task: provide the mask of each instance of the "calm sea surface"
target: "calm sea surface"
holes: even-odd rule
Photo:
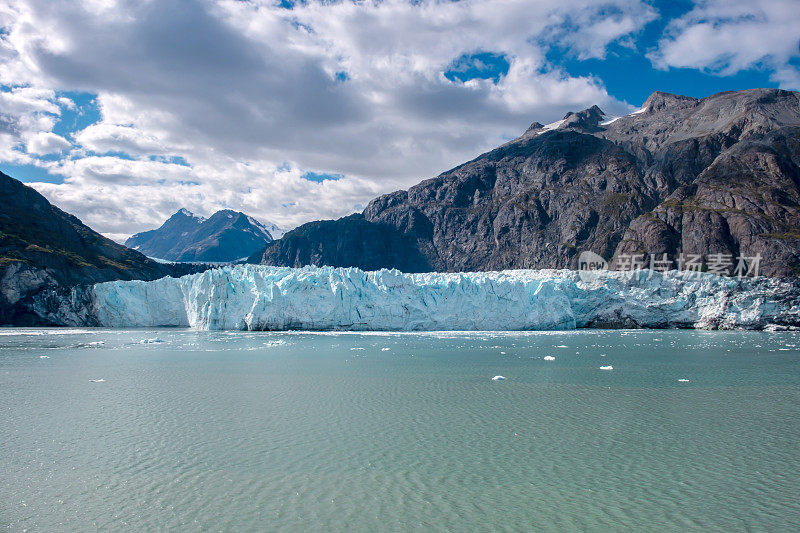
[[[176,330],[54,330],[0,329],[0,527],[13,531],[172,530],[397,531],[564,531],[568,530],[707,531],[800,531],[800,334],[785,333],[662,331],[592,331],[545,333],[325,334],[231,333]]]

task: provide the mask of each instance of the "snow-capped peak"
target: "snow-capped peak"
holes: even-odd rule
[[[601,126],[606,126],[611,124],[615,122],[621,118],[633,116],[641,114],[648,110],[646,106],[626,115],[621,116],[611,117],[605,121],[600,123]]]
[[[557,129],[562,125],[563,125],[566,119],[563,119],[550,123],[546,125],[542,128],[542,133],[553,130]]]
[[[281,238],[286,232],[285,229],[278,226],[273,223],[267,223],[265,224],[250,216],[246,215],[247,219],[253,226],[257,228],[263,232],[272,236],[272,238],[276,240]]]
[[[174,214],[178,215],[179,214],[188,217],[193,218],[201,222],[205,220],[205,218],[201,216],[195,214],[185,208],[181,208],[177,213]]]

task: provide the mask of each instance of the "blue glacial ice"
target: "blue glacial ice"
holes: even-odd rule
[[[800,286],[797,281],[766,278],[739,279],[684,272],[578,272],[566,270],[520,270],[496,272],[407,274],[392,270],[368,272],[353,268],[307,267],[299,269],[258,265],[226,266],[189,276],[151,281],[120,281],[97,284],[90,288],[81,312],[61,310],[61,320],[67,324],[113,327],[179,326],[208,330],[375,330],[402,331],[469,330],[562,330],[586,327],[686,327],[718,329],[798,326],[800,322]]]

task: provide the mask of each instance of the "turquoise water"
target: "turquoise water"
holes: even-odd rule
[[[22,330],[0,329],[0,526],[13,531],[174,530],[393,531],[563,531],[567,530],[782,531],[800,530],[800,334],[784,333],[664,331],[591,331],[511,334],[322,334],[197,332],[180,330]]]

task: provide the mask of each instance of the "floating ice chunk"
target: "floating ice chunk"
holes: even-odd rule
[[[768,324],[763,327],[764,331],[768,331],[772,332],[779,331],[798,331],[799,328],[795,326],[786,325],[772,324]]]
[[[78,344],[74,347],[81,348],[92,348],[100,346],[105,344],[105,342],[103,341],[94,341],[96,342],[92,342],[80,343]]]
[[[139,342],[139,344],[152,344],[161,343],[165,342],[161,339],[157,338],[152,338],[150,339],[144,339]]]
[[[105,380],[101,378],[102,379],[90,379],[89,382],[96,383],[104,382]]]
[[[568,346],[564,345],[560,345],[556,346],[556,348],[568,348]]]
[[[41,359],[49,359],[50,357],[46,355],[42,355],[38,357]]]
[[[390,351],[390,348],[389,347],[385,347],[380,350],[382,351]]]
[[[503,376],[501,375],[497,375],[493,377],[492,376],[492,381],[498,381],[507,379]]]
[[[602,370],[613,370],[613,366],[611,365],[606,365],[608,366],[604,366],[598,367]]]
[[[546,361],[554,361],[555,359],[555,357],[548,355],[543,358]]]
[[[690,380],[689,379],[685,379],[681,378],[682,379],[678,379],[678,382],[690,382]]]
[[[286,344],[286,341],[279,339],[280,340],[275,340],[262,343],[264,347],[270,347],[281,346]]]

